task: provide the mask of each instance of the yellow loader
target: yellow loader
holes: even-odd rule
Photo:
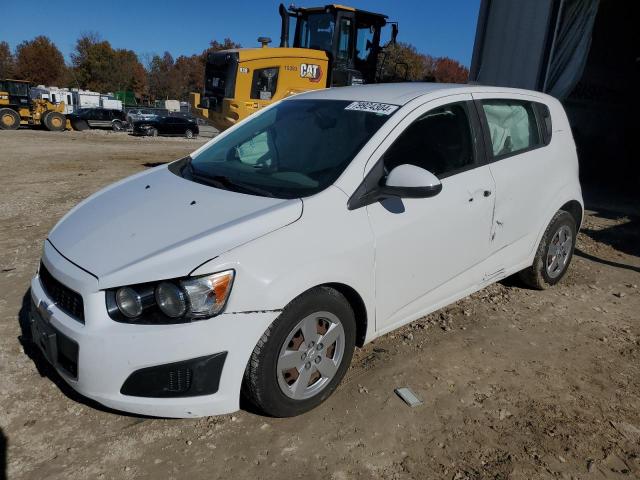
[[[209,53],[206,60],[204,94],[192,93],[190,100],[194,113],[209,120],[215,127],[221,130],[229,127],[267,105],[288,96],[305,91],[331,87],[381,82],[382,63],[378,60],[384,48],[380,46],[381,30],[388,24],[392,26],[391,41],[395,41],[398,32],[397,23],[387,21],[388,16],[335,4],[311,8],[284,7],[281,3],[279,10],[282,22],[280,46],[276,48],[269,48],[270,39],[263,37],[257,38],[263,48],[250,48],[232,49]],[[293,22],[294,26],[293,39],[289,47],[289,29]]]
[[[45,100],[30,98],[29,93],[31,85],[28,81],[5,79],[0,79],[0,130],[12,130],[17,129],[22,125],[41,126],[50,131],[64,131],[67,127],[67,120],[64,113],[65,107],[63,102],[57,105]]]

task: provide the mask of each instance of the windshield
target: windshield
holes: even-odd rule
[[[252,118],[195,156],[181,172],[185,178],[217,187],[251,194],[281,198],[292,198],[308,196],[323,190],[334,182],[369,139],[385,122],[397,106],[383,113],[356,107],[360,102],[297,99],[284,101],[265,112]]]
[[[28,96],[29,90],[29,84],[24,82],[0,81],[0,91],[6,92],[10,95],[15,96]]]

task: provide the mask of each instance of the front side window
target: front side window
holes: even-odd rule
[[[397,166],[403,164],[411,164],[425,169],[441,178],[465,169],[474,164],[474,148],[471,130],[466,104],[462,102],[444,106],[430,111],[419,118],[406,128],[387,151],[384,156],[384,162],[385,168],[388,172]]]
[[[486,118],[491,139],[493,156],[498,157],[515,153],[540,145],[539,133],[532,104],[531,102],[512,100],[491,100],[482,100],[483,110]]]
[[[253,117],[196,155],[180,172],[183,177],[200,183],[244,193],[281,198],[296,198],[312,195],[323,190],[333,183],[377,130],[390,118],[389,114],[346,108],[353,103],[349,101],[292,99],[285,101],[262,113]]]

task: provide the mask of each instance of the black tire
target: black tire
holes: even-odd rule
[[[52,131],[64,131],[66,127],[66,116],[59,112],[50,111],[45,114],[42,122],[47,130]]]
[[[576,220],[570,213],[560,209],[553,218],[545,231],[537,250],[534,260],[533,265],[518,273],[521,279],[526,285],[532,288],[543,290],[548,288],[558,283],[565,275],[569,267],[574,251],[577,234]],[[555,240],[560,233],[568,228],[571,234],[570,244],[563,248],[562,259],[562,265],[556,268],[551,275],[548,268],[554,264],[549,260],[555,258],[550,251],[552,246],[557,247]]]
[[[2,108],[0,111],[0,130],[17,130],[20,126],[20,117],[17,112],[9,108]]]
[[[116,120],[112,122],[112,130],[116,132],[119,132],[124,130],[124,126],[122,122],[118,120]]]
[[[331,395],[344,376],[350,364],[355,344],[356,326],[354,312],[345,297],[337,291],[328,287],[316,287],[303,294],[287,305],[280,315],[266,330],[255,347],[246,368],[243,384],[243,396],[259,410],[265,414],[276,417],[289,417],[299,415],[316,407]],[[284,343],[300,321],[317,312],[328,312],[338,318],[344,330],[344,348],[340,362],[332,379],[327,378],[326,384],[315,395],[305,399],[295,399],[285,395],[278,381],[277,363]],[[318,349],[322,348],[322,344],[317,344]],[[315,351],[311,348],[306,352]]]
[[[194,137],[193,131],[189,129],[188,128],[185,132],[185,138],[189,139],[193,139]]]
[[[73,122],[72,123],[72,127],[73,129],[78,131],[82,131],[86,130],[90,128],[86,120],[77,120]]]

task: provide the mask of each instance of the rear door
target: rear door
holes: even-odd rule
[[[181,118],[175,117],[169,117],[168,120],[170,127],[172,136],[173,135],[180,135],[184,133],[184,124]]]
[[[544,211],[545,200],[550,194],[549,186],[555,183],[553,156],[546,144],[539,119],[538,105],[531,96],[514,96],[510,98],[496,98],[496,94],[473,94],[485,132],[490,168],[496,183],[496,206],[494,222],[492,228],[491,252],[500,252],[500,258],[506,268],[522,260],[531,251],[537,238],[540,218]]]
[[[161,133],[169,135],[176,135],[178,132],[179,125],[177,125],[176,119],[172,117],[165,117],[160,121],[161,129]]]
[[[101,109],[93,109],[90,113],[88,118],[90,119],[88,122],[91,127],[98,128],[111,128],[111,121],[108,110]]]

